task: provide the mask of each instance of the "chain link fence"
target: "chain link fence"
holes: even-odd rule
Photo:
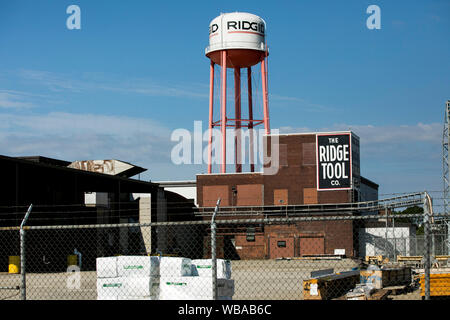
[[[378,216],[327,215],[249,219],[223,216],[219,213],[213,223],[210,216],[197,221],[47,226],[23,226],[23,238],[18,227],[0,227],[0,299],[55,300],[137,299],[160,300],[270,300],[361,299],[365,300],[390,299],[421,299],[426,297],[427,287],[432,297],[446,294],[450,265],[448,261],[448,237],[444,234],[432,234],[427,227],[424,235],[418,235],[414,224],[396,223]],[[419,218],[423,215],[410,215],[406,218]]]

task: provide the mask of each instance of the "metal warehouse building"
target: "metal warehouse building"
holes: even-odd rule
[[[116,160],[94,160],[70,162],[37,156],[14,158],[0,155],[0,166],[2,170],[2,183],[0,187],[0,227],[2,231],[2,246],[0,246],[0,270],[6,271],[8,267],[8,257],[19,255],[19,233],[16,229],[20,224],[29,205],[34,204],[27,226],[83,225],[164,222],[198,219],[193,214],[194,203],[175,193],[165,190],[156,183],[138,180],[129,178],[146,170],[146,169]],[[131,228],[77,229],[31,231],[27,236],[27,250],[39,256],[31,264],[28,270],[59,271],[67,269],[67,256],[73,254],[74,249],[83,253],[83,270],[95,270],[95,257],[122,254],[144,254],[155,253],[156,249],[171,253],[176,250],[180,253],[189,249],[190,254],[202,256],[202,249],[198,248],[198,253],[193,252],[192,248],[183,248],[182,245],[188,243],[179,237],[202,237],[201,232],[192,234],[192,229],[187,231],[180,227],[177,231],[146,227],[140,227],[135,230]]]

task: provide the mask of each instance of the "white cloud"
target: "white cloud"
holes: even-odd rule
[[[21,93],[15,92],[14,91],[0,90],[0,108],[10,108],[14,109],[25,108],[29,108],[34,106],[34,104],[28,101],[26,101],[26,97]]]
[[[137,94],[154,96],[199,98],[206,99],[208,96],[208,91],[203,84],[164,84],[156,83],[150,79],[146,78],[120,78],[116,75],[99,73],[67,74],[61,74],[47,71],[22,69],[16,74],[21,78],[42,85],[55,92],[68,91],[78,93],[86,91],[91,91],[100,90],[113,92]]]
[[[418,123],[414,125],[386,126],[336,124],[332,126],[324,128],[302,128],[284,127],[280,128],[280,132],[284,133],[307,132],[316,132],[345,131],[350,130],[360,137],[361,159],[361,168],[364,174],[364,168],[370,168],[374,169],[380,167],[385,172],[390,172],[395,175],[402,171],[405,173],[416,171],[434,170],[436,172],[442,170],[442,135],[443,125],[439,123]]]
[[[397,143],[423,142],[436,143],[441,143],[443,126],[441,123],[431,123],[427,124],[419,122],[415,125],[384,126],[364,125],[335,124],[329,127],[316,129],[304,127],[298,128],[290,127],[288,126],[279,128],[282,133],[305,132],[310,132],[321,131],[325,132],[330,131],[345,131],[350,130],[360,137],[362,144]]]
[[[169,140],[172,130],[150,119],[121,116],[51,112],[47,114],[0,114],[0,153],[9,156],[40,155],[68,160],[105,159],[118,159],[136,164],[149,169],[148,178],[155,180],[194,179],[196,173],[204,171],[201,166],[175,166],[170,160],[171,150],[176,143]],[[352,130],[361,138],[361,169],[364,176],[380,184],[380,192],[398,192],[414,190],[434,190],[443,183],[440,179],[442,167],[441,162],[442,144],[441,146],[442,125],[438,123],[419,123],[415,125],[393,126],[356,125],[337,124],[326,128],[302,128],[284,127],[280,128],[281,133]]]
[[[0,149],[3,154],[8,156],[31,155],[40,155],[70,160],[97,159],[119,159],[147,167],[154,162],[160,162],[169,163],[171,146],[170,139],[170,130],[152,120],[117,116],[109,116],[89,114],[51,113],[44,115],[22,115],[0,114]]]
[[[440,190],[442,186],[442,139],[443,123],[418,123],[414,125],[384,126],[337,124],[324,128],[304,128],[283,127],[279,130],[284,133],[328,131],[344,131],[351,130],[360,137],[361,174],[366,177],[380,184],[380,193],[396,193],[429,190]],[[381,197],[388,197],[388,194]]]

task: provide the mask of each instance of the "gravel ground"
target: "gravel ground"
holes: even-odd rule
[[[327,269],[334,269],[335,272],[346,271],[358,266],[358,262],[351,259],[344,259],[340,260],[258,260],[232,261],[232,277],[235,281],[235,294],[232,299],[239,300],[294,300],[303,299],[302,292],[302,286],[303,280],[309,278],[311,271]],[[97,298],[96,289],[96,271],[83,271],[79,275],[72,273],[30,273],[26,275],[27,285],[27,299],[32,300],[36,299],[55,300],[92,300]],[[0,287],[14,287],[20,285],[20,275],[4,273],[0,273]],[[402,300],[409,299],[420,300],[420,289],[400,295],[390,297],[395,300]],[[0,299],[20,299],[20,291],[0,289]],[[80,284],[80,289],[70,289],[71,280],[79,276]]]

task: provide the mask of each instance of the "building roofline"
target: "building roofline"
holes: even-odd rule
[[[244,174],[251,175],[260,175],[264,173],[262,172],[228,172],[224,173],[208,173],[196,174],[196,176],[205,176],[222,175],[246,175]]]
[[[37,155],[33,156],[21,156],[13,157],[13,158],[25,160],[30,161],[37,163],[44,163],[52,165],[64,167],[68,166],[71,162],[71,161],[62,160],[43,156]]]
[[[157,183],[159,186],[164,187],[181,187],[192,186],[196,186],[196,180],[181,180],[177,181],[156,181],[153,183]]]
[[[360,176],[361,180],[361,182],[363,182],[368,185],[376,188],[377,190],[379,187],[380,186],[376,183],[362,176]]]
[[[350,130],[340,130],[338,131],[326,131],[308,132],[290,133],[278,133],[276,134],[272,133],[268,134],[271,136],[284,135],[282,136],[293,135],[307,135],[326,134],[333,134],[346,133],[350,133],[353,135],[354,135],[359,138],[359,137],[354,131]]]
[[[54,165],[27,160],[19,159],[20,158],[11,157],[3,155],[0,155],[0,160],[10,161],[27,165],[35,166],[43,168],[48,168],[56,170],[90,176],[116,180],[127,182],[131,182],[141,184],[149,185],[153,187],[159,187],[159,184],[149,181],[145,181],[139,180],[118,176],[83,170],[61,166]]]

